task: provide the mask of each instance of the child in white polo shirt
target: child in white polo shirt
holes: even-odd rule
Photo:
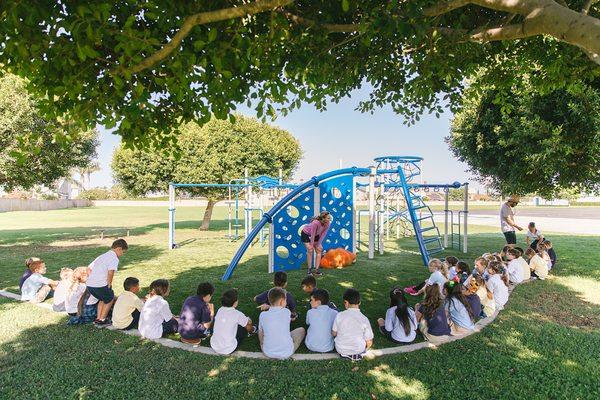
[[[268,291],[268,301],[270,305],[269,309],[261,313],[259,317],[259,326],[258,330],[259,340],[263,352],[268,358],[283,359],[287,359],[297,350],[305,336],[305,328],[298,328],[290,332],[290,324],[292,315],[290,310],[286,308],[286,291],[278,287],[274,287]]]
[[[210,340],[211,347],[216,353],[226,355],[230,354],[235,351],[242,341],[257,330],[252,324],[252,320],[237,309],[238,303],[238,291],[235,289],[229,289],[222,294],[221,301],[222,306],[217,312],[214,318],[213,333]]]
[[[356,361],[361,360],[364,354],[372,345],[374,335],[369,320],[361,313],[359,308],[361,303],[360,294],[356,289],[349,288],[345,291],[343,296],[345,311],[338,313],[334,321],[332,329],[332,334],[335,338],[335,347],[337,352],[343,357]]]

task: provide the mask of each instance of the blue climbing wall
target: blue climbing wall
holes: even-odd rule
[[[352,251],[354,230],[352,225],[353,221],[353,175],[346,175],[320,183],[319,188],[319,210],[315,210],[315,193],[313,189],[308,190],[293,200],[273,217],[273,247],[274,251],[273,258],[273,271],[299,269],[306,260],[306,250],[300,239],[300,232],[303,225],[310,222],[310,219],[321,211],[326,210],[332,214],[332,223],[323,244],[324,250],[341,247]]]

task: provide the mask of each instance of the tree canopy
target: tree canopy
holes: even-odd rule
[[[82,132],[68,132],[66,125],[45,119],[39,112],[37,105],[38,100],[27,92],[26,83],[23,79],[11,74],[6,74],[0,78],[0,188],[7,190],[18,188],[29,189],[35,185],[52,185],[57,179],[70,176],[72,168],[87,168],[96,156],[97,132],[93,130]]]
[[[115,151],[111,167],[115,178],[130,195],[143,195],[153,192],[166,192],[170,182],[187,183],[228,183],[233,179],[243,178],[246,167],[250,176],[265,175],[276,176],[281,168],[284,179],[289,179],[297,166],[302,156],[300,144],[289,132],[251,118],[237,115],[234,122],[214,118],[201,127],[195,123],[189,123],[182,127],[178,141],[179,157],[166,156],[163,148],[128,149],[122,146]],[[214,202],[224,198],[228,192],[226,188],[181,188],[177,190],[210,199],[203,225],[207,229]]]
[[[104,1],[63,0],[34,3],[10,0],[0,3],[0,63],[10,71],[30,79],[29,89],[44,97],[41,107],[47,117],[77,121],[90,127],[99,122],[110,128],[119,124],[119,133],[129,145],[166,147],[175,142],[179,127],[191,121],[205,123],[214,115],[219,118],[231,117],[239,104],[249,101],[260,117],[285,113],[307,101],[322,110],[367,82],[372,89],[370,98],[356,107],[365,113],[387,103],[410,122],[426,112],[440,112],[444,105],[458,106],[467,79],[486,70],[487,78],[499,86],[511,86],[516,71],[537,77],[530,82],[541,90],[560,89],[580,80],[592,80],[599,75],[600,11],[598,0],[451,0],[377,1],[371,0],[309,1],[277,0],[233,1],[229,0],[199,1],[134,0]]]
[[[494,188],[505,194],[525,194],[536,193],[548,198],[563,194],[565,190],[587,193],[600,192],[600,109],[600,79],[588,85],[582,84],[565,89],[559,89],[546,93],[534,92],[524,78],[523,84],[509,92],[503,92],[494,88],[487,88],[479,98],[466,97],[463,109],[455,115],[448,141],[455,156],[469,165],[471,170]]]

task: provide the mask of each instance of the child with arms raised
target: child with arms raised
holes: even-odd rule
[[[255,333],[257,329],[253,325],[251,319],[241,312],[237,310],[238,302],[238,293],[236,289],[229,289],[222,294],[221,301],[222,306],[217,312],[214,319],[213,333],[210,340],[210,346],[216,353],[226,355],[230,354],[235,351],[242,341],[251,334]]]
[[[267,311],[260,312],[259,320],[258,335],[262,351],[267,357],[277,359],[287,359],[297,350],[305,336],[305,328],[298,328],[290,332],[291,311],[286,306],[286,291],[279,287],[274,287],[268,291],[268,299],[270,306]]]
[[[31,263],[29,268],[32,273],[24,282],[21,289],[21,300],[30,302],[31,303],[43,303],[54,287],[59,283],[42,275],[46,273],[46,266],[43,260],[38,260]]]
[[[286,291],[285,290],[287,286],[288,282],[287,272],[279,271],[274,274],[273,281],[274,287],[284,289],[286,295],[286,306],[290,311],[292,315],[292,321],[297,318],[296,306],[296,302],[292,294]],[[268,290],[255,296],[253,300],[258,304],[261,311],[265,311],[268,310],[270,305],[268,297]]]
[[[306,346],[310,351],[319,352],[328,352],[333,350],[334,346],[334,339],[332,335],[332,331],[333,323],[338,313],[339,312],[329,306],[329,294],[327,290],[321,289],[316,289],[312,292],[310,301],[311,309],[307,312],[306,319],[306,323],[308,326],[305,342]]]
[[[393,288],[390,292],[390,306],[386,313],[385,319],[381,318],[377,320],[380,332],[391,341],[398,344],[408,344],[415,340],[417,325],[416,315],[413,309],[409,307],[403,292],[401,288]]]
[[[168,296],[170,291],[170,285],[168,280],[164,279],[157,279],[150,284],[150,292],[140,314],[139,331],[142,337],[149,339],[157,339],[177,332],[178,322],[175,316],[173,316],[168,303],[164,298]]]
[[[419,328],[425,339],[434,344],[439,344],[448,338],[451,333],[444,307],[444,302],[438,284],[436,283],[425,288],[425,295],[422,303],[415,305],[417,321],[419,322]]]
[[[99,256],[88,266],[89,272],[87,283],[87,289],[93,296],[99,300],[98,307],[98,318],[94,323],[98,325],[105,325],[110,323],[107,318],[110,310],[115,300],[112,284],[114,274],[117,270],[119,262],[119,258],[123,256],[128,249],[128,243],[123,239],[118,239],[113,242],[110,250]]]
[[[210,282],[205,282],[198,285],[196,295],[188,297],[185,301],[183,305],[180,313],[178,330],[181,337],[181,342],[192,344],[199,344],[202,340],[210,335],[210,329],[212,325],[214,314],[214,305],[210,302],[215,290],[214,286]]]
[[[124,282],[123,286],[125,291],[118,297],[115,303],[113,311],[112,320],[113,327],[124,330],[135,329],[138,327],[140,314],[144,304],[144,300],[140,299],[137,294],[140,292],[139,280],[134,277],[127,277]]]
[[[332,327],[332,333],[334,340],[336,351],[343,357],[356,361],[361,360],[364,354],[372,345],[374,336],[368,319],[360,311],[361,298],[358,290],[350,288],[343,293],[344,306],[346,310],[337,314]]]

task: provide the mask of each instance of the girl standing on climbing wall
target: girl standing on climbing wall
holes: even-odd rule
[[[304,244],[307,250],[308,275],[312,273],[320,277],[321,273],[319,270],[322,252],[323,252],[322,243],[330,226],[331,218],[330,212],[324,211],[317,216],[312,218],[310,223],[304,226],[301,231],[301,240]],[[315,269],[313,273],[312,269],[313,256],[316,249]]]

